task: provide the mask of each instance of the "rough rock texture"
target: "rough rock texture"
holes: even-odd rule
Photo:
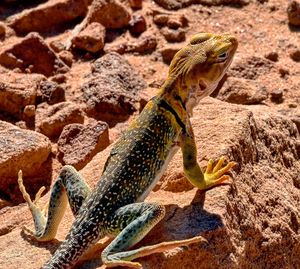
[[[50,76],[54,74],[59,71],[66,71],[66,66],[62,61],[58,59],[54,52],[50,49],[41,36],[36,33],[30,33],[24,38],[6,46],[0,48],[0,64],[6,67],[11,69],[18,68],[25,72],[32,73],[38,73],[42,74],[46,76]]]
[[[168,46],[167,46],[161,49],[160,52],[163,60],[166,64],[170,64],[174,56],[181,48],[181,46],[177,44],[173,44]]]
[[[300,215],[298,206],[300,197],[299,182],[299,134],[291,121],[286,118],[267,112],[263,113],[252,112],[244,107],[207,98],[196,108],[192,122],[194,128],[201,165],[205,166],[209,158],[218,158],[223,155],[240,163],[233,174],[232,185],[226,184],[204,192],[196,191],[185,178],[182,171],[182,158],[180,152],[176,154],[165,175],[147,201],[163,203],[167,210],[166,216],[139,245],[147,245],[169,240],[182,239],[201,234],[208,240],[208,244],[194,244],[187,248],[177,249],[160,254],[152,255],[138,260],[146,268],[170,269],[177,268],[205,269],[212,268],[238,269],[243,268],[296,268],[300,261],[298,256],[300,244],[298,234]],[[58,242],[34,243],[24,232],[20,234],[20,227],[11,232],[1,237],[0,248],[4,250],[0,254],[4,266],[10,266],[9,261],[14,257],[14,262],[22,260],[23,269],[38,269],[51,255],[48,249],[52,251],[58,246]],[[93,159],[81,172],[91,186],[94,186],[100,175],[105,161],[111,147],[96,155]],[[61,240],[70,224],[72,217],[62,224],[57,237]],[[94,268],[100,268],[99,252],[95,256]],[[29,212],[23,211],[26,223],[30,223]],[[79,268],[87,268],[90,263],[86,262]],[[38,254],[39,260],[33,259]]]
[[[241,78],[252,79],[252,80],[256,79],[260,76],[269,73],[274,67],[274,63],[271,61],[267,59],[257,56],[245,56],[247,57],[242,57],[234,60],[228,73],[231,76],[233,76]]]
[[[134,14],[132,17],[132,18],[129,23],[129,29],[131,34],[139,36],[137,35],[139,35],[145,31],[146,31],[147,27],[146,21],[144,17],[140,14]]]
[[[135,40],[134,41],[122,38],[115,42],[111,44],[106,44],[104,50],[106,53],[111,52],[116,52],[120,54],[129,53],[149,54],[155,50],[158,42],[156,37],[151,34],[148,34],[146,31],[145,33]]]
[[[104,46],[105,32],[105,28],[100,23],[94,22],[90,24],[85,28],[85,29],[72,39],[72,43],[74,47],[88,51],[93,53],[97,52],[103,48]]]
[[[86,19],[87,23],[97,22],[101,23],[105,28],[119,28],[126,27],[129,22],[131,17],[130,13],[124,5],[117,0],[94,0],[89,8],[89,10]]]
[[[40,82],[46,78],[41,75],[34,74],[22,75],[15,73],[11,72],[0,76],[0,110],[7,113],[13,115],[18,118],[21,118],[24,110],[25,106],[30,105],[34,105],[36,100],[37,93]]]
[[[82,109],[78,106],[71,102],[62,102],[49,107],[42,105],[38,107],[36,113],[36,130],[44,134],[49,137],[57,138],[60,134],[65,126],[72,123],[83,123],[84,119],[84,115]]]
[[[0,121],[0,194],[15,201],[20,194],[17,190],[17,175],[19,170],[21,169],[25,178],[24,182],[33,184],[32,177],[40,176],[45,167],[45,164],[51,151],[51,145],[49,139],[43,135],[29,130],[23,130],[7,122]],[[33,190],[32,186],[28,190]]]
[[[26,34],[30,32],[46,32],[50,31],[54,27],[72,21],[77,18],[85,15],[87,11],[88,5],[89,0],[59,0],[55,1],[48,1],[34,9],[25,10],[21,13],[11,18],[8,24],[11,27],[19,34]]]
[[[155,2],[164,8],[172,10],[176,10],[194,4],[213,5],[215,6],[220,5],[232,4],[245,5],[249,3],[251,1],[247,0],[155,0]]]
[[[124,120],[137,109],[136,104],[139,100],[137,96],[138,91],[139,91],[145,87],[145,82],[140,76],[129,64],[123,57],[116,53],[109,53],[99,59],[93,64],[91,72],[87,77],[87,82],[84,83],[81,88],[83,101],[86,105],[86,111],[88,115],[104,120]]]
[[[223,86],[220,90],[217,96],[218,99],[232,103],[241,104],[245,104],[247,105],[260,103],[268,98],[268,93],[266,88],[250,80],[232,77],[228,77],[226,81]]]
[[[293,1],[289,1],[288,7],[287,10],[288,18],[289,22],[291,25],[300,26],[300,2],[295,0],[291,0]]]
[[[83,168],[92,158],[96,154],[105,148],[109,145],[108,125],[107,123],[98,121],[99,122],[94,122],[87,125],[79,124],[70,124],[65,126],[58,140],[58,148],[59,158],[62,160],[63,164],[68,164],[73,166],[77,169]]]
[[[40,85],[37,96],[37,103],[46,102],[51,105],[57,103],[65,101],[65,92],[64,88],[55,82],[47,80],[41,82]]]

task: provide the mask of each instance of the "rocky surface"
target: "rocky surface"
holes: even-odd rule
[[[49,107],[42,105],[37,108],[36,115],[36,130],[48,136],[48,137],[52,137],[57,138],[60,134],[65,126],[72,123],[83,123],[84,119],[84,115],[82,109],[73,103],[71,102],[62,102]]]
[[[24,182],[33,184],[37,184],[36,180],[30,179],[41,175],[42,170],[44,170],[51,150],[51,144],[49,139],[43,135],[29,130],[23,130],[9,123],[0,120],[0,193],[7,197],[15,201],[20,194],[17,187],[17,175],[19,170],[22,170],[25,178],[28,178],[28,180],[25,179]],[[33,191],[32,185],[29,190]]]
[[[24,72],[31,73],[38,73],[42,74],[46,76],[50,76],[60,71],[65,73],[66,67],[63,63],[48,46],[44,41],[41,36],[36,33],[30,33],[24,38],[6,46],[1,47],[0,54],[0,64],[8,68],[12,69],[19,68]]]
[[[88,51],[94,53],[100,51],[104,46],[105,32],[105,28],[100,23],[94,22],[90,24],[82,31],[76,36],[72,39],[72,43],[74,47]]]
[[[181,153],[176,154],[167,171],[147,200],[163,203],[167,210],[166,217],[138,245],[142,246],[169,240],[186,238],[201,234],[208,239],[208,243],[198,244],[139,259],[145,268],[170,269],[177,268],[206,269],[275,268],[300,268],[299,206],[300,170],[300,117],[299,50],[300,38],[298,29],[299,1],[269,0],[80,0],[53,0],[31,1],[3,0],[0,6],[0,130],[0,267],[11,269],[38,269],[48,259],[64,238],[74,218],[68,209],[56,239],[47,243],[37,243],[22,227],[33,227],[31,215],[16,186],[17,172],[21,167],[25,175],[25,184],[32,197],[43,184],[49,190],[64,163],[71,163],[78,168],[91,187],[96,184],[113,142],[120,136],[128,124],[141,110],[149,99],[155,94],[166,78],[169,64],[174,55],[192,35],[200,31],[213,32],[232,32],[239,39],[239,47],[231,67],[212,96],[217,98],[205,98],[195,110],[193,121],[200,163],[204,168],[209,158],[216,159],[223,155],[239,163],[232,173],[231,183],[203,192],[197,191],[183,175]],[[106,240],[101,240],[97,252],[86,262],[79,264],[77,268],[104,268],[99,257]],[[101,33],[101,45],[99,50],[89,50],[89,37],[95,45]],[[73,47],[70,40],[82,37],[83,48]],[[47,191],[40,204],[45,204],[50,197]]]
[[[40,84],[45,78],[44,76],[35,74],[29,74],[25,75],[15,74],[11,72],[7,72],[7,73],[0,76],[0,110],[14,116],[18,118],[22,118],[23,113],[24,109],[27,105],[34,105],[36,101],[37,94]]]
[[[108,124],[104,122],[98,122],[94,122],[87,125],[80,124],[76,124],[76,123],[65,126],[58,140],[58,156],[62,161],[62,163],[74,166],[76,169],[80,169],[84,167],[92,158],[95,154],[103,150],[109,145]]]
[[[217,96],[218,99],[231,103],[242,104],[247,105],[260,103],[268,98],[268,93],[265,87],[255,83],[253,80],[241,79],[242,78],[229,77],[226,81],[223,86],[220,90]],[[273,94],[273,99],[275,99]]]
[[[92,72],[87,77],[87,82],[83,84],[81,88],[82,94],[81,98],[86,106],[85,110],[87,114],[100,119],[112,122],[115,121],[122,121],[128,118],[130,114],[131,114],[138,109],[136,104],[139,100],[137,93],[145,87],[145,82],[135,70],[131,67],[127,61],[122,58],[118,53],[110,53],[95,61],[92,67]]]

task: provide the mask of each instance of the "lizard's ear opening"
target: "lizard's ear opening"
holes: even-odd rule
[[[209,39],[213,36],[211,33],[199,33],[191,37],[190,42],[191,45],[195,45],[203,42]]]

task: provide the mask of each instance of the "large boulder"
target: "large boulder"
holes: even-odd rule
[[[86,82],[81,87],[82,95],[81,99],[86,107],[85,109],[88,115],[104,121],[113,122],[126,120],[129,116],[131,114],[139,108],[137,104],[139,101],[138,92],[146,87],[146,83],[138,73],[130,65],[122,56],[116,53],[109,53],[94,62],[91,72],[86,77]]]
[[[23,130],[7,122],[0,121],[0,193],[12,200],[16,201],[21,196],[17,186],[17,177],[19,169],[23,171],[25,185],[29,185],[29,191],[36,190],[41,184],[41,179],[39,183],[34,178],[39,177],[46,171],[49,175],[50,174],[48,169],[47,162],[50,163],[48,158],[51,151],[51,144],[48,138],[43,135],[33,131],[27,130]],[[43,184],[48,185],[49,183],[45,177]]]
[[[92,0],[60,0],[56,1],[48,1],[36,7],[37,8],[27,9],[20,13],[14,16],[9,19],[8,25],[15,30],[17,34],[26,34],[30,32],[38,32],[42,33],[50,30],[54,27],[70,22],[79,17],[83,17],[87,12],[88,8],[88,4]]]

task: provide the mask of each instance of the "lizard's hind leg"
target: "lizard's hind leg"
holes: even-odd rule
[[[82,204],[90,192],[90,189],[84,180],[74,167],[67,165],[62,168],[62,169],[56,182],[55,182],[51,191],[50,199],[44,210],[40,209],[37,204],[45,187],[41,188],[36,195],[35,200],[31,201],[30,197],[25,188],[22,177],[22,171],[19,172],[18,179],[19,188],[23,195],[23,196],[29,207],[34,220],[35,230],[33,234],[38,241],[47,241],[51,240],[55,237],[59,224],[63,217],[68,200],[74,216],[76,215]]]
[[[198,236],[190,239],[160,243],[155,245],[142,247],[134,250],[126,250],[137,243],[165,216],[165,209],[162,205],[151,203],[136,203],[134,204],[130,204],[123,207],[116,211],[109,224],[107,232],[111,234],[118,234],[114,240],[106,247],[102,253],[102,261],[107,267],[126,266],[132,268],[142,268],[141,264],[137,262],[131,262],[131,260],[155,253],[161,252],[180,246],[188,245],[195,242],[205,241],[204,237]]]

